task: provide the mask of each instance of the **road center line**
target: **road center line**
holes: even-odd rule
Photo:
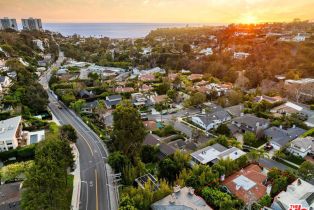
[[[96,187],[96,210],[99,210],[99,206],[97,205],[99,205],[98,200],[98,176],[97,171],[95,168],[95,173]]]

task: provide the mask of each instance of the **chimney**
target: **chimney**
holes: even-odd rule
[[[236,190],[238,191],[239,190],[241,186],[237,185],[236,186]]]

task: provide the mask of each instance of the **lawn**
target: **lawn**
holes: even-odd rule
[[[262,138],[262,139],[255,141],[257,142],[252,143],[249,145],[247,145],[255,148],[257,148],[266,143],[267,143],[267,139],[266,138]]]
[[[283,159],[285,159],[289,161],[298,165],[301,165],[305,160],[301,157],[296,156],[291,154],[292,153],[286,152],[285,153],[286,157]]]
[[[66,205],[70,207],[68,208],[71,209],[72,194],[73,192],[73,184],[74,176],[72,175],[68,175],[67,178],[67,190],[66,188],[67,195],[66,193],[67,201],[68,205]]]
[[[281,163],[287,166],[296,170],[298,170],[298,168],[297,167],[286,162],[280,159],[276,159],[276,161]]]

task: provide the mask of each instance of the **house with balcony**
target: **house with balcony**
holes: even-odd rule
[[[260,130],[263,130],[269,127],[269,122],[267,119],[261,118],[255,116],[250,114],[248,114],[232,119],[232,124],[236,126],[239,130],[239,131],[243,133],[247,131],[249,131],[255,133]]]
[[[20,140],[21,142],[22,136],[22,124],[21,126],[22,117],[20,116],[16,116],[18,117],[15,117],[0,121],[0,152],[5,151],[11,150],[12,149],[16,149],[19,145]]]
[[[308,209],[314,209],[314,185],[311,184],[301,179],[297,179],[297,180],[287,187],[286,191],[281,192],[275,197],[273,202],[271,206],[271,209],[276,210],[284,210],[289,209],[291,204],[301,204],[303,208]]]
[[[310,155],[308,154],[314,155],[314,137],[309,136],[307,137],[301,137],[297,138],[291,142],[291,144],[288,149],[288,151],[294,155],[300,156],[304,158],[305,156]]]

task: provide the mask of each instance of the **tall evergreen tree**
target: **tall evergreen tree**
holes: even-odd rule
[[[132,105],[129,101],[122,101],[117,107],[113,113],[114,128],[112,137],[114,146],[119,150],[129,157],[133,155],[135,152],[141,145],[144,139],[145,135],[145,128],[143,124],[138,111]]]
[[[40,143],[36,149],[34,165],[26,175],[26,179],[23,186],[25,189],[22,194],[22,208],[26,210],[62,210],[69,209],[66,198],[67,178],[67,169],[73,165],[73,155],[68,142],[57,139],[49,139]]]

